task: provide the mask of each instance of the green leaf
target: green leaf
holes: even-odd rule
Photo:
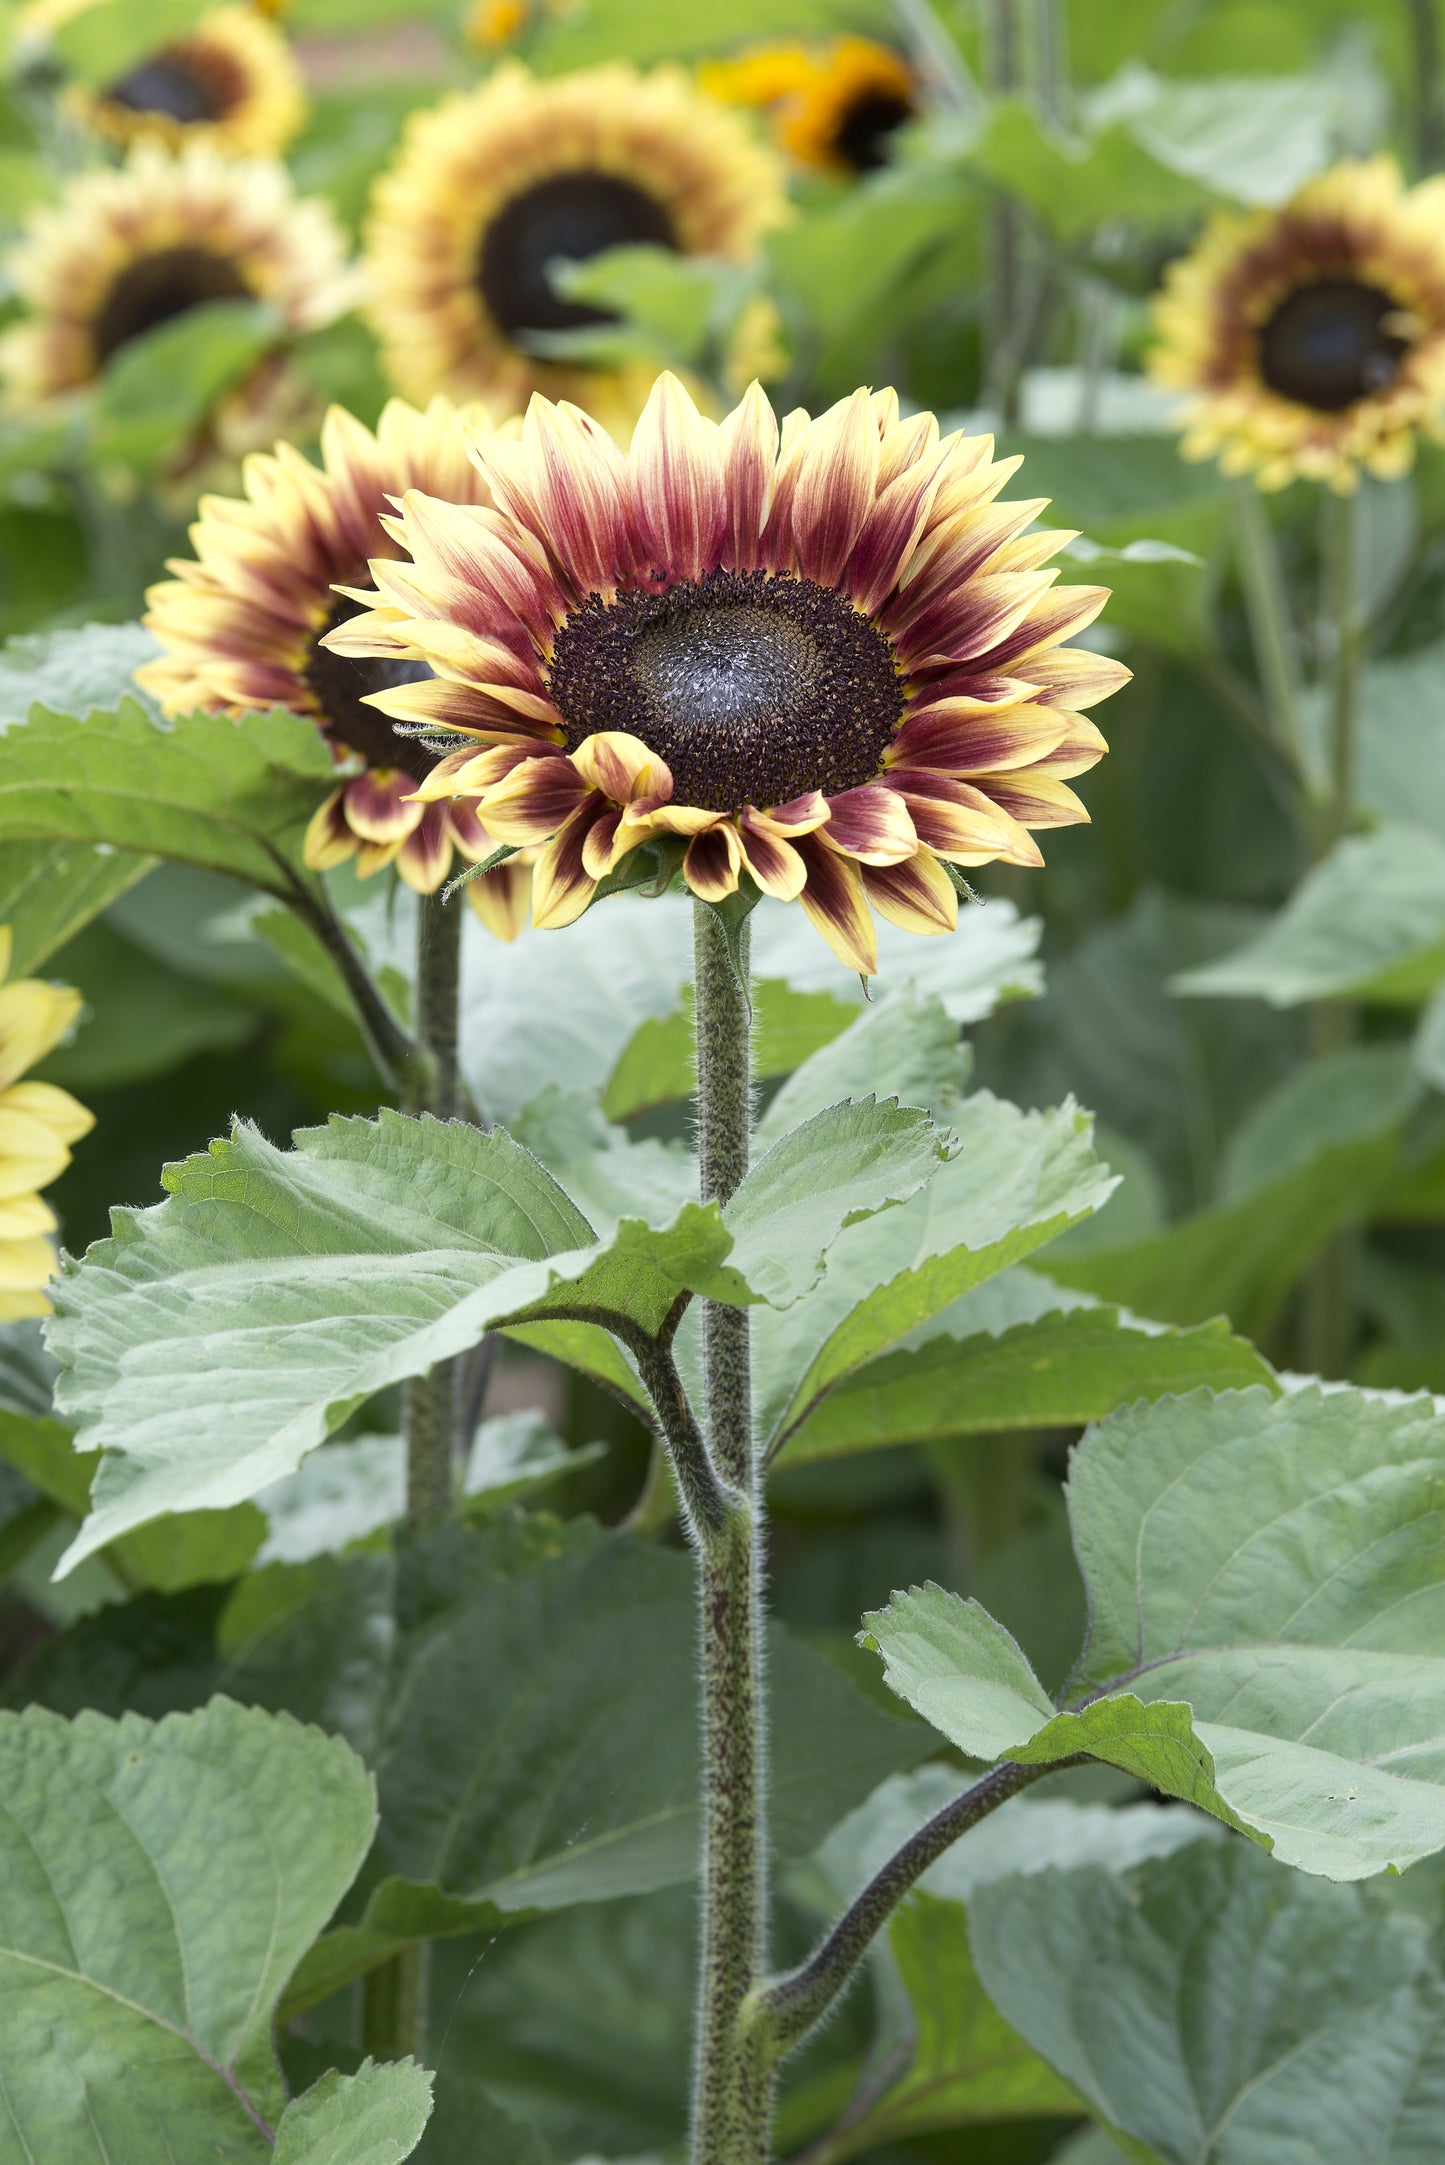
[[[88,926],[68,948],[59,965],[67,981],[83,993],[86,1005],[75,1040],[50,1054],[39,1071],[42,1078],[79,1092],[139,1081],[164,1073],[201,1052],[232,1050],[256,1033],[256,1016],[222,992],[175,973],[104,922]]]
[[[133,683],[133,671],[161,651],[154,636],[137,622],[98,623],[11,638],[0,649],[0,729],[27,720],[35,704],[58,713],[85,716],[98,711],[113,711],[125,699],[133,700],[159,723],[159,710]]]
[[[965,1100],[955,1117],[959,1153],[940,1169],[922,1195],[843,1235],[832,1246],[822,1284],[798,1311],[755,1319],[755,1384],[763,1433],[774,1438],[793,1428],[840,1379],[901,1340],[977,1284],[1020,1259],[1104,1202],[1113,1182],[1091,1152],[1089,1120],[1070,1103],[1051,1112],[1026,1114],[982,1092]]]
[[[33,707],[29,722],[6,730],[0,790],[0,841],[43,840],[111,845],[225,873],[282,896],[305,874],[300,854],[307,824],[330,783],[332,764],[319,733],[305,717],[276,712],[231,722],[208,716],[187,717],[163,729],[128,697],[114,713],[97,713],[82,721],[44,707]]]
[[[896,1096],[901,1104],[924,1106],[941,1121],[950,1121],[968,1074],[970,1053],[960,1042],[959,1027],[936,997],[921,998],[911,986],[863,1010],[844,1031],[803,1061],[778,1092],[754,1129],[756,1143],[768,1143],[816,1112],[845,1098]]]
[[[58,950],[153,868],[154,858],[108,847],[41,840],[0,843],[0,924],[8,925],[12,934],[11,977],[33,974]]]
[[[985,127],[965,151],[968,163],[985,177],[1022,199],[1062,238],[1074,238],[1109,220],[1127,219],[1163,223],[1197,211],[1203,198],[1198,181],[1172,171],[1121,122],[1103,127],[1092,139],[1070,138],[1045,128],[1022,101],[1004,100],[994,104]]]
[[[114,0],[101,19],[86,27],[76,18],[61,21],[52,33],[55,46],[72,72],[89,84],[105,85],[126,74],[137,61],[193,28],[197,13],[196,0]]]
[[[280,1478],[375,1393],[474,1345],[492,1326],[572,1315],[604,1324],[615,1315],[654,1335],[679,1296],[693,1291],[729,1301],[796,1300],[840,1227],[916,1189],[938,1163],[938,1143],[926,1116],[892,1107],[841,1106],[782,1140],[751,1172],[725,1213],[689,1201],[656,1227],[628,1217],[602,1242],[541,1165],[505,1134],[383,1112],[378,1122],[338,1118],[281,1152],[248,1128],[165,1174],[171,1200],[146,1212],[116,1212],[114,1237],[68,1268],[58,1288],[50,1341],[66,1372],[61,1404],[76,1419],[78,1448],[103,1452],[90,1517],[62,1569],[161,1512],[235,1505]]]
[[[155,464],[205,418],[217,399],[285,335],[282,317],[269,302],[253,299],[229,299],[201,304],[128,340],[105,367],[95,387],[91,420],[94,457],[144,468]]]
[[[1071,1427],[1099,1419],[1125,1401],[1183,1394],[1199,1386],[1219,1390],[1272,1384],[1272,1374],[1262,1357],[1219,1318],[1182,1331],[1144,1321],[1128,1311],[1074,1294],[1023,1267],[1002,1274],[962,1298],[904,1345],[844,1377],[801,1424],[786,1446],[786,1465],[888,1445],[1021,1428]]]
[[[1172,990],[1188,997],[1257,997],[1280,1009],[1331,997],[1350,997],[1387,1005],[1417,1005],[1445,975],[1445,840],[1419,827],[1393,824],[1342,841],[1304,877],[1286,905],[1261,933],[1232,955],[1174,978]]]
[[[1242,1844],[1200,1844],[1118,1876],[1095,1869],[1048,1873],[981,1886],[969,1904],[969,1931],[978,1972],[998,2010],[1121,2135],[1171,2165],[1254,2165],[1296,2156],[1318,2165],[1411,2165],[1430,2156],[1438,2138],[1440,2082],[1445,2076],[1445,1990],[1432,1963],[1424,1922],[1392,1909],[1366,1889],[1325,1886],[1281,1871]]]
[[[1082,534],[1067,545],[1059,560],[1060,581],[1088,585],[1106,584],[1109,589],[1108,624],[1175,652],[1198,653],[1206,647],[1211,636],[1208,568],[1200,556],[1162,538],[1141,538],[1114,549]]]
[[[0,2073],[18,2156],[40,2159],[193,2157],[242,2162],[273,2157],[264,2127],[279,2122],[286,2102],[271,2036],[277,2000],[291,1970],[328,1918],[365,1854],[375,1820],[371,1779],[343,1742],[220,1698],[200,1712],[152,1724],[131,1715],[116,1723],[88,1713],[69,1724],[42,1710],[0,1715],[0,1835],[7,1887],[0,1964],[9,1984]]]
[[[416,2149],[430,2115],[433,2077],[409,2060],[381,2065],[366,2060],[353,2077],[332,2072],[288,2105],[277,2128],[273,2165],[398,2165]]]
[[[479,1535],[448,1529],[414,1553],[395,1604],[402,1637],[391,1671],[377,1670],[370,1686],[382,1824],[368,1874],[366,1911],[321,1943],[288,1994],[288,2005],[306,2005],[416,1935],[488,1929],[533,1913],[684,1882],[696,1872],[699,1834],[693,1565],[687,1557],[575,1522],[551,1533],[551,1552],[509,1557],[517,1532],[504,1519]],[[870,1704],[824,1659],[775,1629],[770,1652],[774,1735],[772,1830],[780,1855],[803,1856],[888,1773],[915,1760],[927,1737]],[[356,1709],[358,1617],[349,1586],[381,1588],[376,1559],[360,1556],[335,1565],[316,1583],[345,1608],[345,1630],[330,1631],[324,1608],[287,1607],[283,1634],[259,1615],[246,1629],[267,1633],[266,1673],[285,1689],[303,1648],[321,1639],[335,1646],[334,1710]],[[359,1636],[384,1644],[380,1608]],[[245,1691],[250,1659],[233,1671],[228,1688]],[[255,1601],[237,1601],[231,1635]]]
[[[691,986],[684,988],[684,1005],[668,1014],[648,1017],[626,1044],[606,1080],[601,1109],[609,1121],[625,1122],[654,1107],[692,1097],[695,1083],[695,1048]],[[754,1028],[753,1074],[760,1081],[787,1074],[845,1030],[855,1018],[854,1003],[826,992],[798,993],[783,982],[770,980],[753,984]]]
[[[1332,1232],[1363,1219],[1401,1174],[1403,1124],[1421,1094],[1419,1081],[1402,1049],[1384,1046],[1349,1050],[1298,1070],[1257,1106],[1233,1137],[1222,1171],[1220,1203],[1137,1241],[1051,1257],[1050,1269],[1062,1282],[1110,1300],[1147,1307],[1152,1314],[1185,1325],[1225,1312],[1239,1328],[1257,1335],[1269,1327],[1290,1289]]]
[[[1248,204],[1279,205],[1338,154],[1339,137],[1348,132],[1355,84],[1321,74],[1247,77],[1230,74],[1192,81],[1162,79],[1143,66],[1131,65],[1093,95],[1088,105],[1095,121],[1120,119],[1138,143],[1167,171],[1194,180],[1211,191]]]
[[[866,1622],[895,1688],[966,1752],[1047,1764],[1081,1751],[1210,1810],[1302,1870],[1344,1880],[1406,1865],[1445,1846],[1445,1756],[1440,1752],[1445,1676],[1433,1620],[1443,1582],[1433,1529],[1445,1460],[1445,1418],[1428,1399],[1393,1401],[1346,1388],[1305,1388],[1275,1400],[1253,1390],[1128,1408],[1089,1432],[1071,1464],[1069,1499],[1075,1546],[1089,1593],[1090,1639],[1071,1688],[1084,1696],[1056,1714],[1015,1641],[980,1608],[932,1587],[900,1598]]]

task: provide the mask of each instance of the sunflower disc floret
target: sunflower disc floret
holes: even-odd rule
[[[472,739],[443,758],[417,791],[422,801],[474,796],[487,829],[507,845],[537,847],[533,915],[541,927],[571,923],[630,854],[644,844],[681,850],[684,881],[699,898],[720,903],[747,879],[764,893],[802,905],[843,961],[866,974],[877,967],[872,909],[917,932],[944,932],[956,924],[957,890],[946,866],[1041,862],[1030,831],[1088,817],[1067,782],[1101,757],[1105,741],[1083,712],[1128,677],[1112,658],[1064,643],[1099,612],[1104,589],[1054,585],[1046,563],[1068,536],[1028,531],[1043,503],[995,501],[1019,461],[993,461],[991,438],[941,435],[931,415],[901,418],[894,394],[858,392],[815,420],[795,413],[782,429],[758,386],[722,424],[703,419],[676,378],[660,378],[626,454],[580,409],[534,398],[519,441],[477,432],[471,444],[494,507],[474,512],[412,492],[389,530],[410,559],[375,562],[372,605],[324,637],[337,654],[414,656],[437,674],[368,695],[385,715]]]
[[[1215,216],[1194,251],[1171,266],[1154,312],[1160,340],[1149,359],[1155,381],[1186,393],[1183,450],[1191,458],[1217,457],[1228,473],[1254,473],[1266,489],[1302,476],[1348,491],[1363,469],[1388,479],[1408,470],[1420,432],[1438,433],[1445,394],[1445,179],[1433,179],[1407,190],[1392,159],[1345,162],[1308,183],[1282,209]]]

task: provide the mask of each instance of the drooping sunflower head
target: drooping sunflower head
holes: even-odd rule
[[[865,38],[847,36],[820,53],[794,43],[759,47],[735,60],[710,63],[700,73],[705,89],[727,102],[770,109],[778,141],[801,164],[848,177],[876,169],[890,162],[896,131],[919,113],[918,83],[912,71],[896,51]]]
[[[274,154],[285,149],[306,119],[306,101],[300,72],[284,35],[250,5],[229,5],[204,13],[186,34],[157,48],[100,90],[74,94],[69,102],[83,123],[123,147],[140,140],[155,140],[174,148],[198,142],[232,155]]]
[[[229,161],[200,146],[171,158],[154,145],[142,144],[119,170],[86,171],[70,181],[58,205],[38,211],[7,265],[30,314],[0,338],[0,371],[15,402],[31,405],[87,386],[129,341],[199,306],[217,301],[256,299],[271,302],[287,331],[303,331],[333,319],[353,298],[340,230],[328,205],[317,199],[296,201],[285,168],[272,160]]]
[[[469,456],[457,410],[439,398],[422,413],[395,399],[384,410],[375,435],[339,407],[325,417],[319,469],[286,443],[245,460],[242,499],[204,498],[189,535],[196,555],[169,563],[173,578],[150,588],[145,622],[165,651],[136,675],[168,715],[204,711],[230,715],[279,706],[312,717],[349,773],[318,811],[308,842],[308,861],[319,870],[355,856],[363,878],[391,863],[416,890],[430,893],[446,878],[455,851],[474,863],[497,846],[465,803],[415,803],[411,793],[437,763],[437,756],[365,700],[367,693],[427,674],[424,664],[392,654],[354,661],[322,647],[321,636],[361,606],[340,591],[368,578],[368,561],[399,552],[383,521],[393,499],[418,489],[461,508],[489,502],[487,483]],[[476,884],[478,914],[509,938],[519,928],[526,901],[524,868],[505,867]]]
[[[536,80],[520,64],[508,63],[477,90],[412,119],[398,161],[375,185],[365,250],[373,290],[372,317],[389,374],[403,392],[418,399],[436,392],[487,400],[498,413],[516,411],[535,387],[576,399],[615,426],[634,421],[655,371],[599,369],[545,358],[546,337],[609,321],[604,310],[562,295],[550,276],[557,260],[581,261],[622,244],[652,244],[680,252],[743,260],[786,211],[779,166],[738,118],[698,95],[681,72],[609,65],[550,80]]]
[[[1344,162],[1310,182],[1282,209],[1215,216],[1194,251],[1171,266],[1154,312],[1160,339],[1149,360],[1155,381],[1186,393],[1183,449],[1187,457],[1218,457],[1225,472],[1256,474],[1262,487],[1279,487],[1299,475],[1348,490],[1362,468],[1388,478],[1409,468],[1417,433],[1436,426],[1445,392],[1445,180],[1434,179],[1407,191],[1392,159]]]
[[[703,419],[674,377],[660,378],[626,454],[579,409],[534,398],[520,440],[478,434],[472,451],[492,490],[493,510],[461,510],[416,492],[391,527],[411,560],[376,562],[373,606],[327,634],[322,644],[343,655],[411,654],[436,666],[434,678],[370,695],[387,715],[468,736],[421,784],[425,800],[465,793],[502,843],[540,848],[532,899],[539,926],[569,924],[632,853],[645,846],[702,898],[720,902],[748,879],[763,893],[800,902],[842,959],[865,974],[877,966],[872,908],[918,932],[945,932],[957,921],[953,867],[1042,861],[1029,831],[1087,817],[1066,781],[1096,763],[1105,742],[1082,711],[1128,678],[1112,659],[1064,643],[1103,606],[1103,590],[1054,584],[1046,563],[1069,536],[1028,531],[1042,503],[995,501],[1018,461],[994,462],[990,438],[941,435],[931,415],[901,419],[894,394],[858,392],[815,420],[793,413],[781,427],[758,386],[722,424]]]
[[[55,1270],[55,1256],[50,1237],[56,1227],[56,1216],[39,1194],[70,1164],[70,1146],[93,1126],[93,1116],[66,1092],[52,1084],[22,1081],[23,1074],[53,1049],[74,1022],[82,1004],[79,993],[35,978],[0,983],[0,1323],[49,1313],[50,1303],[43,1289]],[[0,981],[8,976],[12,952],[11,929],[0,925]]]

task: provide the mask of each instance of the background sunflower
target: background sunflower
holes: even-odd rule
[[[285,36],[251,5],[233,5],[206,11],[188,32],[135,61],[117,79],[98,89],[72,91],[69,104],[83,124],[123,147],[140,140],[156,140],[174,149],[194,142],[237,156],[283,152],[305,122],[307,108],[301,73]]]

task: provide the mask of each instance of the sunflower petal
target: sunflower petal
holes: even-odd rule
[[[683,860],[683,877],[690,890],[703,901],[719,902],[736,891],[742,860],[742,851],[737,831],[730,821],[721,819],[709,828],[695,835],[689,844]]]
[[[695,579],[717,564],[727,525],[723,462],[714,423],[704,420],[677,377],[665,370],[658,378],[634,433],[631,452],[634,515],[644,554],[674,577]]]
[[[303,845],[303,861],[311,871],[327,871],[346,861],[356,853],[357,841],[344,816],[344,787],[336,790],[323,802],[309,822]]]
[[[425,807],[420,822],[401,844],[396,860],[397,873],[413,891],[420,894],[433,894],[443,883],[451,867],[453,852],[451,826],[447,808],[439,805]]]
[[[808,917],[846,966],[863,975],[877,974],[876,934],[865,897],[860,867],[826,847],[818,834],[801,837],[795,846],[804,860],[807,878],[799,900]]]
[[[760,560],[761,538],[767,524],[774,490],[779,440],[777,417],[760,384],[752,383],[739,405],[719,426],[728,527],[725,538],[726,562],[742,572],[755,568]]]
[[[572,763],[584,782],[620,806],[645,796],[667,800],[672,794],[672,774],[663,759],[638,738],[622,731],[603,731],[586,738],[572,755]]]
[[[828,844],[862,863],[882,864],[899,863],[916,853],[918,838],[906,804],[890,785],[872,782],[828,799],[829,819],[823,832]]]
[[[790,902],[798,898],[806,882],[807,869],[802,857],[789,841],[768,829],[770,825],[746,809],[740,819],[740,844],[744,864],[760,888],[779,901]]]
[[[879,451],[878,433],[869,394],[861,389],[820,417],[801,438],[793,490],[791,525],[794,562],[802,575],[825,585],[837,584],[876,498]]]
[[[345,784],[341,792],[345,821],[361,842],[382,846],[401,843],[421,825],[426,814],[422,806],[410,800],[411,779],[396,769],[374,768]]]
[[[959,896],[938,859],[927,849],[919,849],[913,857],[898,864],[882,867],[864,866],[862,875],[865,892],[870,903],[880,914],[905,930],[931,936],[956,930]]]
[[[95,1116],[68,1092],[58,1086],[38,1081],[16,1083],[0,1094],[0,1119],[8,1112],[19,1112],[42,1123],[64,1144],[71,1144],[88,1134],[95,1126]]]
[[[517,846],[539,844],[547,841],[596,797],[571,760],[562,754],[551,754],[520,761],[482,797],[479,808],[482,818],[499,843]]]
[[[513,859],[469,882],[464,891],[474,913],[492,936],[508,944],[514,942],[527,923],[531,905],[532,887],[532,867]]]
[[[596,798],[589,793],[588,799],[569,817],[539,854],[533,870],[532,899],[533,923],[540,929],[560,929],[576,921],[591,903],[599,882],[587,874],[583,861],[584,842],[595,814]]]

